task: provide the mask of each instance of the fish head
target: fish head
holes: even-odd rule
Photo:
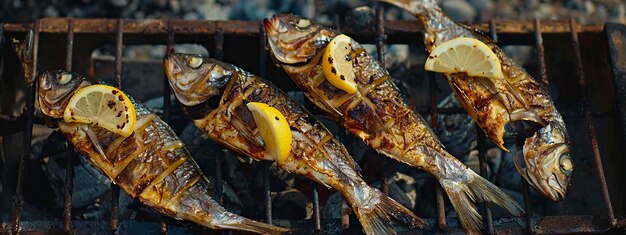
[[[293,64],[304,63],[310,60],[334,38],[337,33],[322,26],[322,25],[300,16],[288,14],[284,14],[271,17],[264,20],[265,31],[267,32],[268,43],[274,59],[285,64]]]
[[[564,126],[558,123],[550,123],[540,129],[532,136],[526,139],[523,148],[523,162],[526,166],[521,165],[522,160],[517,160],[522,156],[516,156],[515,163],[522,176],[526,178],[527,182],[554,201],[563,200],[567,195],[571,180],[573,169],[573,162],[570,155],[569,144],[569,139]]]
[[[38,89],[39,103],[43,114],[52,118],[63,118],[63,113],[73,94],[79,89],[88,85],[89,85],[84,76],[59,69],[58,71],[48,71],[40,75]]]
[[[184,106],[194,106],[202,103],[221,94],[223,90],[235,73],[235,68],[231,65],[212,59],[193,54],[188,54],[174,53],[164,59],[165,70],[169,83],[177,98]]]

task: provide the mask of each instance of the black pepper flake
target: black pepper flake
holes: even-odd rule
[[[340,79],[342,80],[346,80],[345,79],[344,75],[340,75]]]
[[[348,62],[352,60],[352,56],[349,54],[348,53],[345,57],[346,61],[348,61]]]
[[[278,122],[279,118],[280,117],[275,116],[275,120],[277,120]]]
[[[434,56],[429,56],[429,59],[434,59]]]
[[[116,95],[118,92],[117,90],[112,90],[112,94]]]
[[[111,100],[110,99],[107,103],[107,106],[111,109],[115,107],[115,102]]]
[[[328,57],[328,61],[331,65],[333,62],[333,58],[332,57]]]
[[[369,77],[370,82],[373,81],[374,77],[375,76],[371,75]]]
[[[334,74],[336,74],[336,70],[333,66],[331,69],[331,72]]]

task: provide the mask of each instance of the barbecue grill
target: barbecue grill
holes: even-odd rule
[[[546,215],[536,216],[532,213],[532,203],[529,199],[530,189],[526,184],[520,190],[524,196],[526,216],[494,218],[488,205],[483,205],[481,211],[485,234],[504,233],[508,234],[529,233],[545,234],[570,233],[626,232],[625,206],[626,184],[623,172],[626,123],[626,26],[618,24],[583,26],[571,19],[563,21],[539,21],[491,22],[471,25],[485,32],[501,45],[516,45],[531,46],[536,49],[537,71],[528,71],[547,86],[562,93],[573,93],[578,99],[567,104],[571,108],[563,108],[557,99],[557,106],[566,120],[583,123],[579,128],[567,126],[570,131],[583,131],[589,139],[573,139],[572,148],[580,148],[578,159],[588,159],[588,165],[577,163],[577,171],[581,174],[582,168],[591,167],[589,185],[577,185],[571,189],[569,196],[588,190],[599,192],[595,213]],[[105,44],[115,44],[115,59],[112,83],[118,87],[125,88],[122,55],[124,45],[149,44],[165,46],[168,54],[175,44],[190,43],[200,44],[209,50],[212,57],[240,65],[288,90],[297,90],[292,84],[278,81],[287,81],[286,76],[267,59],[265,34],[262,22],[252,21],[148,20],[45,18],[29,24],[2,23],[0,38],[6,42],[2,44],[2,50],[13,50],[7,46],[11,38],[27,40],[27,62],[37,71],[63,68],[94,77],[91,51]],[[147,232],[176,233],[214,232],[193,224],[171,220],[164,216],[153,221],[138,221],[119,217],[119,188],[111,183],[111,215],[109,220],[81,220],[72,218],[72,201],[73,181],[66,179],[62,220],[23,221],[25,162],[31,151],[30,144],[25,144],[21,150],[15,194],[1,200],[14,200],[10,218],[2,221],[1,233],[103,233],[142,234]],[[349,210],[341,210],[341,219],[320,218],[320,202],[317,186],[312,185],[313,216],[311,220],[293,220],[272,217],[272,212],[269,164],[260,164],[263,169],[264,218],[253,218],[281,226],[295,228],[302,234],[323,233],[361,234],[358,222],[350,221]],[[421,29],[417,21],[397,20],[384,20],[383,8],[376,8],[376,22],[368,30],[357,30],[335,20],[334,27],[362,42],[376,45],[379,60],[384,64],[385,46],[391,44],[405,44],[423,47]],[[0,117],[0,135],[23,132],[23,143],[31,143],[33,124],[44,124],[44,120],[34,114],[36,85],[31,85],[26,92],[26,108],[19,118]],[[433,129],[439,129],[438,115],[465,114],[463,108],[437,108],[437,100],[443,95],[437,84],[445,81],[431,72],[427,77],[430,100],[415,105],[422,115],[429,115]],[[427,219],[430,225],[424,230],[401,230],[400,234],[419,234],[426,232],[458,233],[463,231],[455,217],[446,217],[443,191],[438,187],[432,190],[435,195],[437,216]],[[550,50],[559,45],[570,50],[559,56],[568,57],[571,63],[553,68],[547,66],[548,54],[555,56]],[[215,172],[205,172],[206,176],[215,174],[215,199],[220,202],[222,195],[222,162],[216,157]],[[175,114],[171,100],[164,98],[162,118],[170,124],[188,119]],[[482,176],[486,175],[485,145],[488,141],[478,127],[476,135]],[[606,122],[615,127],[616,138],[610,143],[600,142],[598,137],[607,133],[595,129],[599,122]],[[143,83],[162,83],[162,97],[171,97],[166,77],[144,77]],[[67,166],[71,166],[77,159],[74,153],[65,158]],[[67,167],[66,178],[72,179],[75,175],[72,167]],[[561,75],[573,70],[574,77],[551,75],[552,70]],[[387,192],[386,181],[381,180],[383,191]],[[4,167],[0,167],[0,175],[5,174]],[[17,70],[6,66],[4,70]]]

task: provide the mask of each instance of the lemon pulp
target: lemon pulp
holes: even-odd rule
[[[357,89],[355,79],[355,75],[353,67],[352,46],[352,39],[345,35],[341,34],[332,39],[329,43],[324,52],[322,60],[322,69],[327,80],[334,86],[350,94],[356,93]]]
[[[130,99],[121,91],[117,88],[105,85],[91,85],[78,90],[71,98],[64,111],[64,121],[69,122],[89,123],[103,128],[120,135],[126,137],[131,135],[134,129],[136,122],[136,113],[133,105]]]
[[[263,138],[268,154],[279,163],[282,163],[289,155],[291,151],[292,135],[289,124],[283,115],[280,111],[264,103],[256,102],[251,102],[246,105],[252,113],[255,123],[258,128],[262,138]]]
[[[484,43],[476,39],[471,38],[459,37],[445,42],[435,47],[430,54],[425,64],[425,70],[444,73],[453,73],[464,72],[471,76],[477,76],[495,79],[500,79],[504,77],[502,71],[500,62],[496,54]]]

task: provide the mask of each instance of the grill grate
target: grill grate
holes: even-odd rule
[[[593,216],[551,216],[533,217],[528,184],[524,182],[522,190],[527,215],[523,217],[493,219],[489,205],[483,204],[480,209],[486,233],[525,231],[531,233],[603,232],[613,228],[626,229],[626,219],[616,220],[612,206],[603,168],[595,129],[592,123],[592,117],[614,117],[611,112],[591,112],[587,91],[578,37],[579,33],[601,34],[603,27],[578,25],[572,18],[568,22],[558,21],[542,22],[537,19],[532,22],[497,23],[493,20],[486,24],[474,25],[478,28],[488,32],[492,39],[502,45],[534,45],[537,52],[538,73],[543,85],[548,86],[542,32],[561,34],[569,33],[576,64],[577,80],[582,96],[582,112],[560,112],[565,117],[584,118],[592,148],[593,158],[606,214]],[[224,56],[224,39],[226,35],[258,38],[259,68],[257,75],[265,79],[267,75],[266,67],[267,59],[264,26],[260,22],[215,21],[74,19],[51,18],[39,20],[30,25],[14,24],[4,24],[0,29],[0,38],[8,33],[15,35],[27,33],[28,47],[27,60],[34,69],[30,77],[36,76],[40,33],[67,34],[65,68],[71,71],[74,51],[74,34],[115,35],[115,70],[114,83],[117,88],[123,87],[122,52],[125,42],[167,44],[166,53],[171,53],[176,41],[194,42],[203,41],[208,34],[214,40],[214,57],[220,61]],[[383,8],[376,8],[375,30],[357,32],[347,27],[341,29],[348,34],[354,35],[357,40],[376,43],[379,61],[384,65],[385,46],[388,42],[408,44],[416,43],[420,29],[416,21],[385,21]],[[111,217],[109,222],[77,221],[71,220],[73,180],[66,180],[63,214],[63,231],[70,233],[78,231],[103,232],[120,233],[120,228],[128,227],[123,233],[136,232],[127,224],[138,223],[133,221],[119,221],[119,187],[111,183],[112,199]],[[626,30],[624,26],[607,24],[606,31],[610,58],[616,85],[617,104],[621,119],[619,123],[624,124],[626,120],[626,93],[624,89],[626,82],[626,62],[616,59],[624,54],[622,41]],[[13,235],[21,231],[48,231],[55,222],[20,221],[24,205],[22,191],[25,172],[25,158],[31,154],[30,145],[25,144],[20,157],[13,214],[9,226]],[[321,232],[323,228],[340,227],[349,232],[360,232],[350,227],[349,219],[350,209],[343,198],[340,221],[321,219],[317,185],[312,182],[313,221],[278,222],[281,226],[290,225],[303,231]],[[34,118],[34,108],[36,83],[28,87],[26,108],[22,116],[16,119],[1,118],[2,126],[17,125],[23,126],[24,143],[31,143],[33,123],[43,123],[41,119]],[[437,218],[426,219],[433,227],[429,229],[445,232],[461,231],[457,222],[445,215],[444,195],[441,188],[437,183],[435,193]],[[428,73],[430,100],[430,108],[418,111],[431,114],[431,127],[437,132],[439,128],[437,117],[441,114],[461,114],[466,112],[461,108],[437,108],[437,86],[434,73]],[[272,223],[272,213],[269,164],[262,164],[263,173],[265,222]],[[486,177],[487,172],[486,153],[486,137],[477,126],[477,142],[479,154],[481,176]],[[223,185],[221,161],[215,158],[215,200],[222,202]],[[66,161],[66,179],[73,179],[74,173],[72,165],[77,155],[74,151]],[[170,99],[164,98],[162,118],[167,122],[172,120]],[[164,215],[158,221],[160,234],[166,234],[172,225],[167,223]],[[383,192],[388,193],[388,186],[384,171],[385,164],[381,164]],[[163,78],[163,97],[171,97],[167,78]],[[21,131],[7,128],[0,133],[5,134]],[[611,37],[612,32],[621,32],[622,38]],[[338,15],[334,19],[334,27],[340,28]],[[416,234],[420,231],[410,231],[405,234]],[[136,36],[151,36],[142,40]]]

